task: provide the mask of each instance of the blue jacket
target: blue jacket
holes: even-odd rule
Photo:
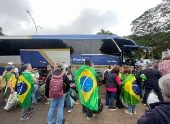
[[[170,102],[156,102],[158,103],[154,103],[150,104],[150,109],[145,111],[145,114],[139,119],[137,124],[170,124]]]
[[[105,86],[107,88],[116,88],[117,84],[116,86],[116,74],[114,73],[108,72],[106,79]]]

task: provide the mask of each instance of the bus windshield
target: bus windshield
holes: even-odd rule
[[[122,60],[123,64],[133,66],[140,58],[139,52],[138,49],[134,49],[136,50],[123,50],[122,55]]]

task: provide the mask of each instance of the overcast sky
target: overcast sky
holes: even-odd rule
[[[130,35],[131,33],[130,28],[131,30],[131,22],[145,11],[150,8],[154,7],[163,0],[0,0],[0,25],[3,29],[3,33],[10,35],[31,35],[35,34],[35,29],[34,24],[30,17],[26,11],[28,9],[35,21],[37,26],[43,27],[43,29],[38,28],[38,34],[90,34],[98,32],[101,28],[109,30],[115,34],[122,36]]]

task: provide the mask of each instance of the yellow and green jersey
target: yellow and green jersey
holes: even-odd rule
[[[4,78],[7,84],[10,80],[11,81],[12,87],[15,88],[17,80],[15,76],[12,72],[7,72],[4,77]]]

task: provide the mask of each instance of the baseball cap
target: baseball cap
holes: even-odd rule
[[[63,67],[66,69],[67,67],[68,69],[68,65],[65,64]]]
[[[13,66],[7,66],[6,69],[8,71],[12,71],[10,70],[15,69],[15,67]]]
[[[33,72],[35,70],[39,70],[37,68],[33,68]]]
[[[12,62],[8,62],[8,66],[9,65],[15,64]]]

